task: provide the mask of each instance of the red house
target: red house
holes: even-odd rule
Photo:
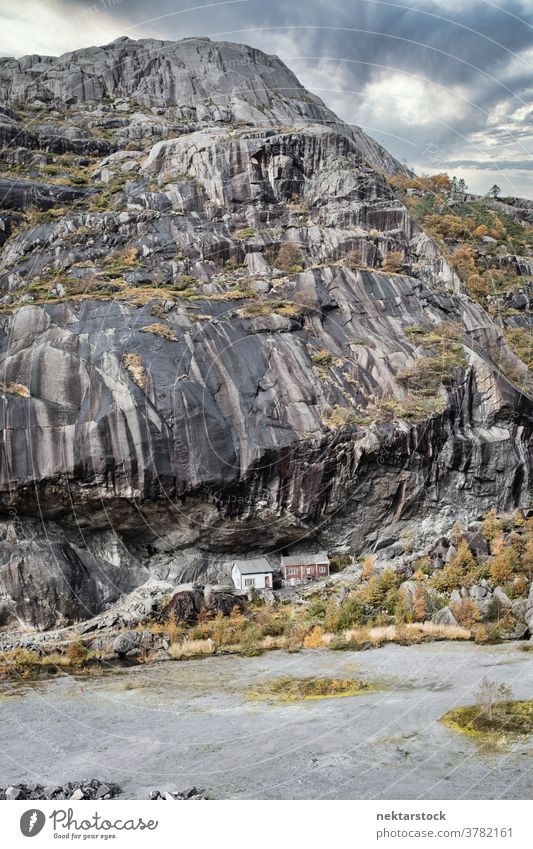
[[[307,553],[299,555],[294,555],[281,558],[284,577],[285,581],[290,584],[294,584],[311,580],[323,579],[328,577],[330,572],[330,563],[326,552],[322,551],[317,553]]]

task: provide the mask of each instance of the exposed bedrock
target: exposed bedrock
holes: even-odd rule
[[[273,552],[298,541],[357,553],[388,548],[409,522],[423,543],[448,530],[455,519],[474,520],[491,506],[504,511],[529,503],[533,404],[523,389],[526,366],[507,348],[500,324],[466,295],[442,248],[421,229],[385,178],[406,169],[360,130],[343,124],[277,59],[247,47],[189,38],[179,43],[122,40],[55,58],[34,56],[0,60],[2,162],[18,170],[0,180],[0,196],[8,210],[0,224],[0,625],[44,628],[90,618],[152,577],[171,583],[219,578],[230,555]],[[527,327],[527,287],[513,294],[513,323]],[[529,274],[528,258],[500,260]]]

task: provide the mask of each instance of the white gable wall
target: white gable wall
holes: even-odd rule
[[[235,587],[241,590],[272,588],[272,573],[256,573],[248,575],[241,573],[238,567],[235,564],[232,569],[231,576]]]

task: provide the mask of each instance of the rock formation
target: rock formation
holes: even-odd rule
[[[231,553],[264,552],[304,540],[353,551],[387,549],[410,521],[425,542],[459,519],[477,519],[487,508],[510,509],[526,504],[530,487],[532,402],[521,386],[527,368],[506,346],[501,325],[467,295],[441,248],[421,229],[386,180],[407,170],[360,129],[345,125],[301,85],[280,60],[244,46],[191,38],[177,43],[122,40],[61,56],[0,60],[1,217],[0,296],[0,510],[0,625],[45,628],[90,617],[152,576],[177,582],[219,576]]]

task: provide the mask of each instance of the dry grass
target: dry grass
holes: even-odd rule
[[[140,329],[140,332],[151,333],[158,336],[170,341],[176,341],[176,336],[174,331],[169,327],[161,323],[154,323]]]
[[[216,652],[216,645],[212,639],[185,640],[180,643],[174,643],[170,645],[168,652],[171,658],[177,660],[188,658],[212,655]]]
[[[140,355],[133,353],[126,353],[121,360],[131,375],[133,380],[140,388],[144,390],[147,384],[147,372],[143,365]]]
[[[470,640],[472,636],[471,631],[467,628],[449,625],[440,625],[430,622],[417,622],[398,625],[374,626],[376,627],[352,629],[344,633],[345,640],[360,642],[369,640],[375,645],[380,645],[386,642],[420,641],[425,639]]]
[[[15,395],[21,397],[30,398],[30,393],[29,389],[25,385],[15,382],[13,383],[6,383],[2,388],[4,393]]]
[[[354,679],[342,679],[321,677],[301,678],[294,678],[290,676],[282,676],[263,683],[257,684],[249,688],[247,692],[247,698],[251,700],[273,700],[283,702],[292,702],[304,700],[329,698],[336,697],[356,696],[370,689],[366,682]]]

